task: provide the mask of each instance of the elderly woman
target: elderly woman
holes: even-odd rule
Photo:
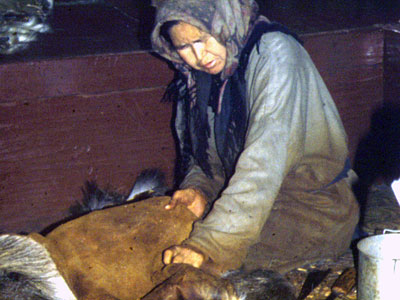
[[[187,263],[196,267],[209,268],[218,273],[242,267],[246,269],[269,268],[282,272],[317,259],[336,257],[348,248],[358,217],[358,206],[351,190],[346,135],[336,107],[324,83],[309,56],[296,37],[283,27],[258,14],[257,3],[252,0],[167,0],[156,2],[157,14],[152,40],[154,50],[174,65],[179,74],[169,87],[166,96],[175,100],[177,105],[175,125],[180,147],[180,170],[184,176],[166,209],[172,209],[179,203],[186,205],[198,218],[190,237],[180,245],[167,249],[164,253],[164,263]]]

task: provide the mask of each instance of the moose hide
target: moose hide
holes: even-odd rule
[[[60,272],[73,292],[79,300],[83,299],[87,300],[91,299],[102,300],[110,299],[129,300],[141,298],[164,279],[160,274],[163,267],[162,258],[162,252],[168,247],[179,244],[189,236],[195,216],[183,206],[178,205],[174,210],[165,210],[164,206],[169,202],[170,197],[156,197],[137,202],[93,212],[63,224],[52,231],[44,237],[36,233],[30,234],[34,239],[46,247]]]

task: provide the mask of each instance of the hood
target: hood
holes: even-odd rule
[[[165,22],[175,20],[186,22],[210,34],[218,40],[218,42],[225,46],[227,50],[227,59],[225,68],[221,77],[227,77],[232,75],[237,66],[241,51],[246,43],[246,40],[258,15],[258,4],[253,0],[166,0],[162,1],[152,1],[157,10],[154,28],[151,37],[153,50],[161,56],[174,63],[178,70],[187,66],[168,42],[160,34],[160,28]]]

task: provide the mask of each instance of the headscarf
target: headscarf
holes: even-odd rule
[[[152,33],[151,39],[154,51],[175,64],[178,70],[182,70],[184,63],[175,50],[171,47],[170,43],[160,36],[160,29],[163,24],[168,21],[176,20],[185,22],[197,27],[201,30],[210,34],[221,44],[225,46],[227,50],[227,60],[224,70],[221,75],[223,79],[231,76],[237,67],[241,51],[245,44],[249,33],[258,14],[258,4],[253,0],[167,0],[163,1],[152,1],[157,9],[154,29]]]
[[[180,156],[178,160],[183,177],[192,155],[208,177],[213,177],[208,160],[208,139],[210,135],[210,128],[208,123],[207,108],[210,103],[217,112],[214,126],[217,150],[225,169],[225,174],[229,177],[232,173],[236,159],[244,144],[244,136],[247,128],[245,94],[243,90],[243,84],[232,84],[232,80],[226,80],[231,77],[237,80],[239,76],[232,77],[238,67],[241,53],[257,17],[258,11],[258,6],[254,0],[161,0],[157,1],[153,0],[153,4],[157,9],[155,24],[151,38],[154,51],[173,63],[178,72],[177,78],[170,84],[165,97],[174,99],[177,103],[177,117],[175,123],[180,144]],[[221,44],[225,46],[227,51],[226,62],[224,69],[220,74],[214,76],[192,69],[182,60],[170,43],[160,33],[162,25],[168,21],[182,21],[197,27],[201,30],[210,34]],[[231,97],[239,93],[242,97]]]

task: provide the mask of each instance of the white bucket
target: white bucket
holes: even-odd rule
[[[357,300],[400,300],[400,234],[384,234],[366,238],[360,241],[357,246],[359,250],[358,283]]]

